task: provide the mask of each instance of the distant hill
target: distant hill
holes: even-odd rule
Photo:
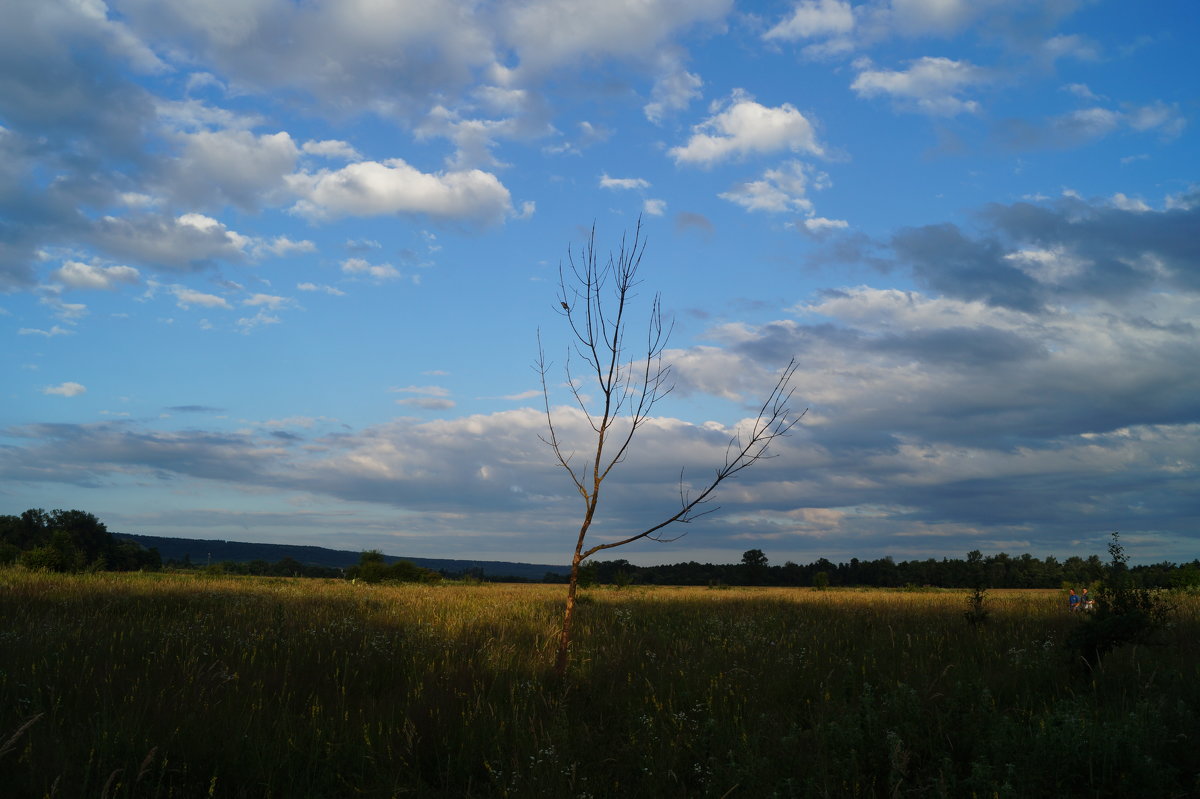
[[[249,543],[219,540],[172,538],[122,533],[114,533],[114,537],[136,542],[144,547],[157,549],[164,561],[189,559],[192,564],[202,565],[224,561],[243,562],[262,560],[273,563],[286,558],[291,558],[303,564],[335,568],[345,568],[359,563],[360,552],[299,545]],[[494,561],[403,557],[384,555],[388,563],[403,559],[423,568],[451,573],[461,573],[469,569],[482,571],[482,576],[492,579],[511,577],[540,581],[548,571],[566,575],[570,568],[566,566]]]

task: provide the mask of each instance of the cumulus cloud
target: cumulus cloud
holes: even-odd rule
[[[592,3],[585,0],[563,0],[556,2],[510,4],[503,11],[503,36],[518,51],[521,71],[539,74],[565,64],[574,65],[583,60],[612,58],[621,59],[646,59],[661,51],[663,46],[681,31],[699,24],[718,22],[732,10],[732,0],[616,0],[606,3]]]
[[[968,24],[987,10],[989,6],[997,6],[1002,4],[995,2],[972,2],[972,0],[892,0],[890,7],[891,22],[899,32],[908,35],[928,35],[932,34],[947,35],[961,30]]]
[[[125,266],[100,266],[74,261],[67,261],[51,274],[52,279],[60,282],[68,288],[91,290],[111,290],[122,284],[136,284],[140,279],[140,274],[136,268]]]
[[[301,291],[312,292],[320,292],[335,296],[345,296],[345,292],[333,286],[316,284],[309,282],[304,282],[297,285],[297,289]]]
[[[974,28],[991,42],[1001,44],[1016,56],[1050,61],[1066,56],[1084,59],[1095,58],[1096,46],[1084,37],[1072,35],[1051,35],[1056,25],[1077,9],[1078,3],[1010,2],[1006,0],[871,0],[854,4],[840,0],[794,0],[790,7],[763,35],[767,41],[805,43],[801,51],[806,58],[821,59],[852,55],[898,37],[912,39],[928,38],[949,39]]]
[[[802,221],[802,226],[808,233],[819,236],[833,231],[846,229],[850,226],[847,221],[814,216]]]
[[[860,97],[871,98],[881,96],[892,98],[898,108],[939,116],[954,116],[961,113],[973,113],[979,110],[978,102],[960,97],[964,92],[987,81],[986,71],[965,61],[958,61],[942,57],[924,57],[913,62],[905,71],[877,70],[865,65],[850,86]]]
[[[302,199],[292,207],[295,212],[316,219],[350,216],[374,216],[396,214],[426,215],[436,218],[491,224],[501,221],[512,209],[510,193],[493,174],[477,170],[455,171],[435,174],[423,173],[401,159],[389,159],[383,162],[366,161],[348,165],[340,170],[293,174],[287,179],[292,191]]]
[[[106,216],[97,221],[92,232],[92,240],[108,253],[156,268],[171,271],[196,271],[209,267],[217,260],[240,261],[246,257],[246,250],[252,239],[228,228],[218,220],[199,213],[187,213],[175,217],[147,214],[120,217]]]
[[[708,166],[726,159],[788,151],[823,156],[824,149],[818,140],[812,123],[796,108],[786,103],[774,108],[763,106],[741,91],[736,91],[727,103],[706,120],[695,127],[687,143],[670,149],[669,153],[676,162]]]
[[[256,135],[248,130],[202,130],[196,132],[179,134],[182,143],[180,155],[173,162],[164,188],[181,202],[190,206],[219,208],[226,204],[232,204],[244,210],[255,210],[264,203],[276,205],[285,186],[285,178],[294,171],[300,151],[287,132]]]
[[[361,160],[361,156],[351,144],[338,140],[327,140],[317,141],[313,140],[305,142],[302,146],[302,151],[306,154],[333,159],[339,159],[349,161]]]
[[[282,256],[298,253],[314,252],[316,248],[315,244],[308,240],[294,241],[285,236],[278,236],[268,240],[255,239],[251,251],[255,257],[263,257],[267,255]]]
[[[219,296],[199,291],[182,286],[173,286],[171,290],[176,299],[178,307],[188,309],[195,305],[204,308],[217,308],[228,309],[232,307],[227,300]]]
[[[364,259],[358,258],[348,258],[341,261],[341,270],[344,274],[367,277],[377,280],[391,280],[401,278],[402,274],[391,264],[372,264]]]
[[[763,38],[789,41],[820,36],[846,35],[854,29],[854,15],[850,3],[839,0],[802,0],[794,6],[789,15],[765,33]]]
[[[358,3],[314,2],[297,6],[268,0],[251,3],[219,1],[203,8],[186,4],[131,0],[121,6],[126,23],[138,33],[189,53],[194,61],[209,65],[235,85],[266,94],[280,89],[300,91],[332,109],[358,111],[370,109],[405,116],[418,110],[428,96],[439,91],[454,92],[469,84],[479,71],[495,63],[494,22],[489,13],[472,16],[473,4],[454,0],[435,4],[396,0],[386,0],[367,11]]]
[[[735,203],[750,211],[780,212],[797,211],[810,215],[813,211],[813,205],[807,194],[809,188],[820,189],[830,185],[827,176],[798,161],[790,161],[775,169],[766,170],[761,179],[744,183],[718,196]]]
[[[455,144],[456,150],[445,162],[450,169],[459,171],[477,167],[505,167],[493,154],[493,150],[502,139],[536,139],[556,132],[547,121],[547,113],[538,97],[527,91],[504,92],[505,99],[520,105],[519,113],[499,119],[465,116],[463,112],[439,104],[432,109],[415,131],[421,140],[443,136]],[[483,91],[484,95],[494,100],[499,91]],[[466,112],[475,110],[468,105]]]
[[[272,310],[276,310],[294,305],[295,301],[290,298],[275,295],[271,295],[260,293],[256,293],[250,297],[242,300],[241,304],[245,306],[256,307],[264,307]]]
[[[73,397],[81,395],[87,391],[86,387],[76,382],[65,382],[56,386],[48,386],[43,389],[42,393],[48,395],[54,395],[66,397]]]

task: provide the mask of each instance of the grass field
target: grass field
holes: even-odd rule
[[[1090,672],[1062,644],[1077,617],[1067,613],[1059,591],[991,592],[989,623],[974,629],[963,620],[966,593],[784,589],[591,589],[579,609],[572,672],[563,684],[549,675],[563,586],[456,585],[375,587],[334,581],[154,574],[53,575],[12,569],[0,573],[0,793],[7,797],[386,797],[399,796],[627,797],[976,796],[1200,796],[1200,600],[1186,596],[1160,647],[1124,647]]]

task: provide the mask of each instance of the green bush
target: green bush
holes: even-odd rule
[[[1157,635],[1166,625],[1175,607],[1165,591],[1135,586],[1129,572],[1127,559],[1119,540],[1119,533],[1113,532],[1108,548],[1110,559],[1100,589],[1095,611],[1087,614],[1069,636],[1068,643],[1079,657],[1090,667],[1096,666],[1107,654],[1124,645],[1154,643]]]

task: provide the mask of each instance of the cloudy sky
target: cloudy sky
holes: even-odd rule
[[[680,482],[699,484],[720,461],[726,440],[794,356],[796,404],[809,414],[770,459],[725,485],[718,511],[688,526],[674,544],[643,543],[611,553],[639,563],[736,560],[751,547],[783,560],[961,556],[968,551],[1100,555],[1109,531],[1119,530],[1136,561],[1188,560],[1200,554],[1200,188],[1197,130],[1200,25],[1191,2],[1094,0],[612,0],[442,0],[7,0],[0,44],[0,514],[36,507],[90,510],[118,532],[365,548],[401,555],[567,562],[581,502],[540,437],[546,424],[535,363],[538,331],[560,382],[568,335],[557,302],[558,267],[593,227],[604,251],[642,220],[647,243],[636,324],[656,291],[675,326],[667,353],[676,385],[609,484],[595,541],[636,531],[676,509]],[[588,441],[561,384],[550,385],[560,429],[584,452]]]

